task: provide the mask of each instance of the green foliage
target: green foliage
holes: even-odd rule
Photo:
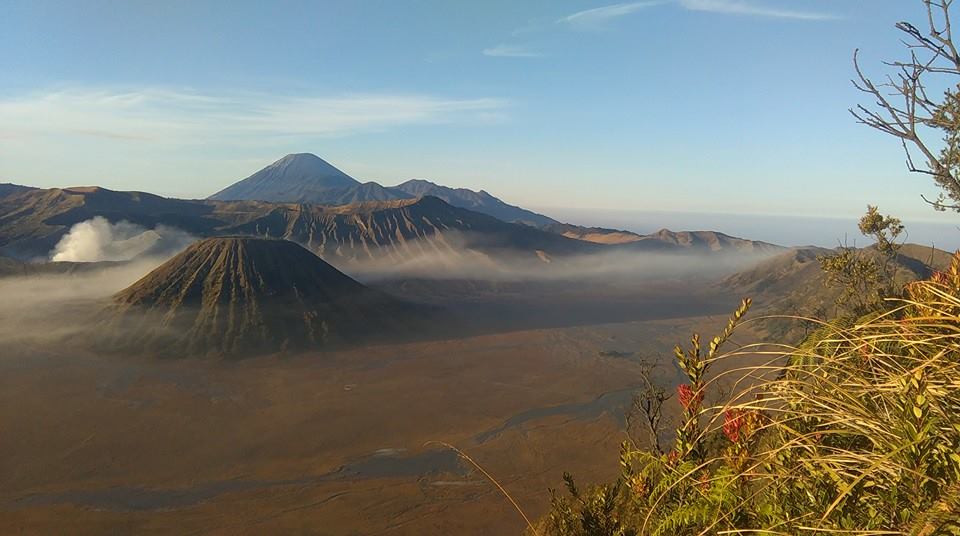
[[[868,205],[866,214],[860,219],[858,226],[862,234],[875,242],[876,253],[844,246],[835,254],[817,256],[821,268],[826,276],[826,285],[840,289],[836,304],[841,314],[862,315],[882,308],[884,300],[895,295],[896,284],[895,277],[895,261],[902,244],[896,241],[905,229],[900,220],[889,215],[885,216],[879,213],[878,207]]]
[[[756,380],[724,405],[706,408],[701,394],[715,384],[707,375],[714,362],[745,352],[718,353],[750,305],[745,301],[728,326],[704,351],[695,335],[689,349],[676,349],[675,359],[688,378],[678,391],[684,410],[674,450],[665,455],[624,442],[620,455],[621,475],[615,483],[580,488],[569,474],[564,476],[570,498],[555,494],[551,512],[538,527],[539,534],[554,536],[757,534],[837,534],[960,535],[960,254],[956,255],[951,271],[908,285],[901,300],[889,303],[886,310],[820,328],[798,348],[782,353],[776,378],[770,378],[771,367],[759,367],[744,374]]]
[[[826,285],[841,289],[836,301],[838,310],[857,315],[880,307],[884,296],[881,273],[877,262],[863,252],[851,247],[842,247],[838,253],[819,256],[818,260],[822,269],[826,275]]]
[[[900,220],[889,215],[885,216],[880,214],[877,206],[868,205],[866,214],[859,220],[858,227],[861,233],[865,236],[873,238],[876,242],[878,251],[888,257],[894,257],[900,248],[897,239],[904,231],[904,227]]]

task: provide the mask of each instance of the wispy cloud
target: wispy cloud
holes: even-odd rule
[[[650,0],[634,2],[614,4],[581,11],[572,14],[561,18],[556,22],[587,27],[600,25],[610,20],[634,13],[643,9],[665,4],[668,0]]]
[[[531,58],[542,57],[542,54],[527,47],[518,45],[511,45],[501,44],[496,46],[484,49],[482,53],[487,56],[496,57],[525,58]]]
[[[803,20],[827,20],[840,18],[835,15],[824,13],[792,10],[766,7],[740,0],[679,0],[680,5],[687,10],[728,14]]]
[[[282,96],[252,93],[207,94],[157,89],[141,89],[130,91],[115,91],[100,89],[68,89],[11,97],[0,97],[0,131],[7,135],[27,136],[52,135],[146,142],[195,143],[213,143],[244,138],[295,136],[339,136],[411,125],[490,122],[491,118],[502,118],[508,103],[496,98],[454,99],[423,95],[366,94],[332,96]]]
[[[541,20],[539,21],[530,21],[512,30],[510,34],[511,36],[516,37],[538,32],[543,30],[545,23],[550,22]]]
[[[724,14],[800,20],[827,20],[840,18],[833,14],[769,7],[744,0],[649,0],[608,5],[577,12],[559,19],[555,22],[586,28],[597,28],[610,21],[652,7],[669,4],[677,5],[688,11],[719,13]]]

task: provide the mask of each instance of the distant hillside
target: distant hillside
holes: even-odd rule
[[[0,183],[0,197],[4,197],[8,195],[21,192],[35,189],[36,188],[9,183]]]
[[[94,272],[107,267],[122,265],[124,262],[51,262],[29,263],[6,257],[0,256],[0,277],[19,276],[69,275]]]
[[[486,214],[508,222],[518,222],[534,226],[541,226],[557,222],[548,217],[508,204],[484,191],[477,192],[462,188],[455,189],[442,186],[423,180],[411,180],[394,187],[386,187],[374,182],[361,183],[315,155],[307,153],[288,155],[250,176],[209,197],[209,199],[225,201],[236,200],[329,205],[342,205],[375,201],[385,201],[433,196],[442,199],[451,205]]]
[[[569,224],[559,223],[553,223],[543,227],[543,229],[570,238],[591,242],[605,244],[621,244],[639,241],[645,238],[641,235],[628,231],[611,229],[596,227],[587,227]]]
[[[415,197],[430,196],[439,198],[454,206],[486,214],[507,222],[515,222],[537,227],[556,224],[556,220],[534,212],[506,203],[482,190],[478,192],[463,188],[455,189],[443,186],[421,179],[415,179],[403,183],[393,188]]]
[[[465,255],[477,262],[506,263],[520,260],[544,263],[554,257],[595,252],[600,246],[563,237],[524,225],[507,223],[490,216],[452,206],[434,197],[357,204],[334,207],[316,205],[258,202],[193,201],[169,199],[140,192],[117,192],[101,188],[75,188],[26,191],[0,199],[0,254],[23,259],[43,258],[74,224],[100,215],[114,222],[124,220],[150,228],[162,223],[199,236],[246,235],[288,239],[302,244],[331,262],[337,263],[381,259],[397,262],[428,256],[440,262],[445,258],[456,261]]]
[[[786,248],[774,244],[734,237],[722,233],[711,231],[692,231],[674,232],[667,229],[663,229],[653,234],[644,236],[644,240],[653,240],[697,251],[706,252],[734,251],[744,253],[767,255],[782,252]]]
[[[712,231],[675,232],[665,229],[649,235],[642,235],[628,231],[593,227],[586,227],[568,224],[554,224],[542,227],[546,230],[570,238],[600,244],[616,245],[625,250],[638,249],[647,250],[680,251],[711,253],[746,253],[760,255],[770,255],[785,251],[784,247],[764,242],[739,238]]]
[[[140,192],[118,192],[96,187],[26,190],[0,198],[0,255],[25,260],[45,259],[61,238],[76,224],[101,216],[112,222],[127,221],[151,229],[163,224],[200,237],[234,235],[279,238],[297,242],[335,265],[345,268],[356,263],[366,263],[365,269],[380,271],[402,266],[443,272],[466,266],[475,271],[522,268],[539,270],[548,265],[561,266],[564,260],[599,253],[627,253],[664,252],[680,254],[706,254],[724,256],[726,264],[741,265],[779,250],[778,246],[706,232],[672,233],[667,231],[610,243],[580,239],[521,224],[508,223],[491,216],[457,207],[433,196],[335,206],[247,201],[177,200]]]
[[[510,264],[514,261],[546,262],[555,257],[598,252],[596,245],[583,243],[520,224],[507,223],[487,215],[452,206],[437,198],[428,196],[416,199],[332,207],[309,205],[284,205],[273,207],[267,214],[229,229],[233,233],[262,235],[297,241],[326,258],[356,261],[384,258],[396,262],[409,261],[422,256],[432,258],[439,266],[446,262],[456,262],[465,255],[482,254],[473,261]]]
[[[920,262],[935,270],[945,271],[951,266],[953,255],[949,252],[932,247],[915,244],[904,244],[897,254],[902,257]]]
[[[317,201],[311,201],[308,197],[298,201],[300,202],[311,203],[336,206],[368,202],[385,201],[404,199],[410,199],[414,197],[392,188],[385,187],[375,182],[368,182],[348,188],[328,191],[317,197]]]
[[[422,311],[354,281],[299,245],[283,240],[226,237],[201,240],[113,297],[114,304],[106,311],[102,327],[109,340],[100,342],[115,350],[173,357],[186,357],[212,355],[237,356],[297,349],[323,348],[334,344],[378,340],[400,335],[424,319],[418,318]]]
[[[807,316],[817,318],[829,318],[836,315],[835,304],[839,291],[826,285],[826,278],[817,260],[818,256],[833,253],[830,249],[811,247],[791,249],[759,263],[751,268],[733,275],[724,280],[723,286],[744,296],[751,296],[757,303],[756,310],[764,314],[777,314]],[[901,250],[896,262],[896,278],[901,284],[929,277],[934,270],[946,269],[950,263],[950,255],[943,251],[908,243]],[[798,329],[799,323],[792,320],[782,320],[770,323],[770,330],[781,335],[788,334]],[[877,254],[873,246],[863,249],[868,254]]]
[[[28,189],[0,198],[0,255],[24,259],[43,258],[48,254],[72,225],[100,216],[114,222],[123,220],[150,228],[162,223],[199,234],[213,233],[222,222],[212,218],[213,208],[201,202],[170,199],[142,192],[118,192],[96,187],[76,187],[61,189]]]

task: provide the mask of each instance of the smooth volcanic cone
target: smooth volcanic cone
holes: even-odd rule
[[[252,175],[212,195],[209,199],[225,201],[234,200],[283,201],[305,201],[323,197],[323,192],[360,187],[361,183],[317,156],[309,153],[290,154],[271,164]]]
[[[323,348],[338,344],[363,342],[401,336],[415,326],[422,310],[358,283],[299,245],[290,241],[258,238],[228,237],[201,240],[113,297],[113,303],[106,312],[105,340],[111,349],[128,353],[142,353],[171,357],[255,355],[295,349]]]

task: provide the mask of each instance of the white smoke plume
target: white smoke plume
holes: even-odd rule
[[[160,225],[151,230],[126,221],[112,223],[102,217],[98,216],[76,224],[61,239],[50,253],[50,260],[55,261],[84,262],[115,261],[127,261],[144,254],[155,256],[170,255],[182,249],[196,239],[191,235],[176,228]]]

